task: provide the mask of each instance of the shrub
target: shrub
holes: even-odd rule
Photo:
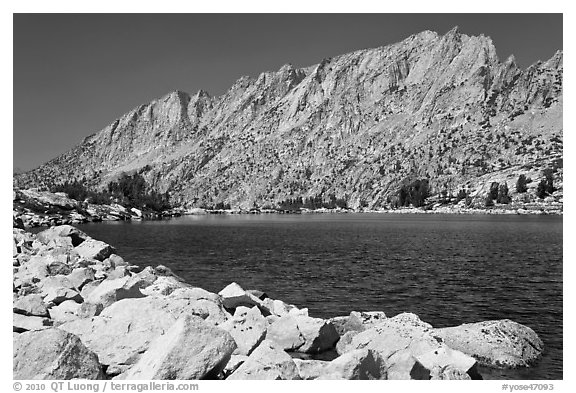
[[[502,204],[506,204],[510,203],[511,199],[508,194],[509,190],[508,189],[507,183],[502,183],[499,187],[497,199],[497,202]]]
[[[456,203],[458,203],[462,200],[467,198],[468,196],[468,192],[464,189],[460,189],[456,197]]]
[[[484,200],[485,207],[490,207],[494,206],[494,204],[492,196],[490,192],[486,194],[485,201]]]
[[[543,180],[541,180],[537,187],[536,194],[538,198],[543,199],[547,195],[546,188],[546,182],[543,178]]]
[[[492,182],[490,188],[489,194],[492,200],[493,200],[497,199],[499,190],[499,183],[497,182]]]
[[[525,175],[523,174],[521,174],[518,179],[516,183],[516,191],[519,193],[524,193],[527,191],[527,187],[528,181]]]
[[[416,180],[409,184],[403,185],[398,192],[399,202],[399,206],[410,206],[411,203],[415,207],[420,207],[424,205],[425,201],[429,196],[429,183],[428,179],[424,179],[420,180]]]

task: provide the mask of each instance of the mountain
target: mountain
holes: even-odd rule
[[[319,64],[304,68],[285,65],[275,72],[264,72],[256,78],[242,77],[222,96],[214,98],[202,90],[193,95],[177,91],[132,110],[71,150],[32,171],[15,176],[15,184],[21,187],[44,186],[63,181],[83,178],[93,187],[104,187],[123,173],[139,172],[159,192],[169,192],[172,201],[184,206],[210,206],[220,202],[229,203],[232,207],[273,206],[293,197],[334,197],[346,200],[350,207],[383,207],[397,195],[401,186],[417,179],[428,179],[434,193],[455,193],[463,187],[480,199],[492,181],[506,181],[511,191],[519,174],[528,174],[533,180],[533,188],[545,168],[553,168],[555,184],[562,184],[562,104],[563,55],[560,50],[548,61],[536,63],[524,70],[517,66],[513,56],[501,63],[490,37],[464,35],[455,28],[443,35],[426,30],[398,43],[373,49],[366,49],[322,60]]]

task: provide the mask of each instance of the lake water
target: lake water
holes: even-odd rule
[[[246,289],[261,289],[271,297],[309,309],[310,315],[325,318],[348,314],[352,311],[382,310],[389,316],[411,311],[437,328],[484,320],[508,318],[533,328],[545,343],[545,354],[537,366],[528,369],[499,371],[482,370],[485,377],[503,379],[562,379],[562,336],[562,217],[546,216],[346,214],[320,214],[316,215],[225,215],[191,216],[159,221],[111,222],[79,226],[88,234],[113,245],[126,261],[143,266],[163,264],[192,284],[216,293],[233,280]]]

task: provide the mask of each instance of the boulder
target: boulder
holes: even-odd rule
[[[196,316],[184,315],[164,334],[155,339],[145,353],[129,371],[122,375],[121,379],[137,380],[142,379],[163,379],[194,380],[198,379],[215,378],[221,373],[236,347],[234,340],[228,333],[207,323],[201,318]]]
[[[128,276],[130,276],[130,272],[127,268],[126,266],[118,266],[113,269],[109,270],[107,270],[107,279],[110,280],[121,278]]]
[[[79,245],[75,247],[76,252],[82,257],[88,259],[92,259],[100,261],[104,260],[114,253],[114,248],[106,243],[89,238],[83,242]]]
[[[32,256],[26,263],[21,266],[18,272],[14,277],[19,279],[23,282],[37,283],[38,282],[49,275],[47,266],[44,258],[36,256]]]
[[[70,225],[61,225],[59,226],[54,226],[39,233],[37,235],[38,240],[47,246],[53,240],[59,241],[59,238],[69,238],[73,247],[75,247],[79,245],[86,240],[91,238],[87,234],[80,230]]]
[[[330,320],[335,327],[340,336],[341,336],[350,331],[363,331],[382,322],[387,316],[382,312],[377,311],[367,312],[362,312],[352,311],[349,316],[331,318]]]
[[[49,290],[55,288],[64,288],[75,289],[75,287],[68,276],[64,275],[55,275],[53,276],[49,276],[43,279],[38,283],[38,287],[40,288],[42,296],[46,296]]]
[[[226,379],[235,380],[297,380],[301,379],[296,365],[292,359],[280,346],[269,340],[264,340],[240,366]]]
[[[160,276],[155,280],[153,284],[144,287],[141,291],[144,295],[149,296],[166,296],[172,294],[176,289],[183,288],[189,288],[189,285],[185,284],[173,277],[165,276]]]
[[[44,297],[44,302],[49,305],[51,304],[58,305],[68,300],[71,300],[80,303],[84,300],[77,291],[73,289],[61,287],[56,287],[54,288],[50,288],[46,291],[46,295]]]
[[[106,307],[119,300],[129,298],[138,298],[144,296],[139,289],[139,286],[137,281],[130,280],[130,277],[121,277],[123,278],[111,279],[107,279],[103,281],[93,290],[87,294],[86,301],[92,303],[99,303]]]
[[[237,347],[234,354],[241,355],[249,355],[262,341],[266,335],[267,327],[267,322],[257,307],[254,307],[246,312],[237,312],[233,318],[219,325],[220,328],[230,333],[237,345]],[[241,308],[239,306],[236,310],[237,311]]]
[[[77,316],[80,318],[89,318],[100,315],[104,308],[102,304],[98,303],[92,303],[84,301],[80,306],[76,312]]]
[[[234,282],[233,282],[220,291],[219,294],[222,298],[222,301],[225,308],[229,309],[233,309],[239,306],[244,306],[250,308],[254,306],[259,306],[263,303],[259,298],[244,290],[241,286]]]
[[[294,358],[293,360],[297,367],[300,376],[302,380],[314,380],[318,378],[324,371],[324,370],[329,363],[328,361],[320,360],[308,359],[304,359]]]
[[[424,351],[439,347],[439,342],[427,334],[432,328],[432,326],[420,320],[415,314],[408,313],[404,313],[391,318],[387,318],[381,323],[369,329],[363,331],[353,336],[349,345],[339,348],[343,353],[352,350],[365,348],[375,350],[386,359],[395,352],[400,351],[409,347],[414,343],[419,342],[418,348]]]
[[[88,298],[89,294],[95,290],[101,283],[104,280],[99,280],[95,279],[94,281],[90,281],[84,284],[80,292],[81,296],[85,299]]]
[[[307,353],[318,353],[333,348],[339,337],[333,325],[328,321],[318,318],[313,318],[306,316],[294,316],[288,315],[278,319],[268,327],[267,338],[279,344],[283,349]]]
[[[283,350],[294,351],[303,346],[305,341],[298,328],[298,323],[295,317],[289,316],[285,316],[279,318],[268,327],[267,334],[267,338],[280,346]]]
[[[82,305],[72,300],[68,300],[63,302],[57,306],[53,307],[49,310],[50,316],[52,320],[57,322],[62,323],[75,320],[80,317],[76,314]]]
[[[29,316],[49,317],[47,308],[43,301],[42,297],[38,294],[29,294],[18,299],[13,305],[13,312]]]
[[[268,298],[268,296],[265,292],[255,289],[247,289],[246,292],[256,297],[260,300],[264,300],[264,299]]]
[[[448,366],[440,368],[436,368],[431,371],[431,375],[430,380],[469,380],[474,379],[467,373],[462,372],[461,370],[457,369],[452,366],[448,365]]]
[[[176,289],[165,298],[171,305],[170,309],[178,310],[183,309],[187,310],[191,314],[199,316],[208,322],[215,325],[221,324],[231,318],[231,315],[226,311],[219,295],[212,293],[201,288],[186,287]]]
[[[41,331],[23,333],[14,339],[13,362],[13,378],[17,380],[56,379],[60,380],[83,379],[103,379],[104,376],[96,354],[86,348],[82,343],[79,338],[71,334],[55,328],[51,328]]]
[[[146,351],[153,340],[168,330],[182,315],[196,315],[205,319],[207,323],[215,325],[215,321],[228,319],[222,314],[224,310],[211,301],[206,299],[211,295],[219,299],[217,295],[201,290],[201,289],[164,297],[147,297],[122,299],[105,308],[99,315],[91,318],[85,318],[63,324],[60,328],[71,333],[78,335],[86,346],[98,355],[102,364],[109,366],[106,373],[121,373],[137,362],[142,353]]]
[[[473,357],[482,365],[498,368],[529,366],[540,358],[544,347],[543,343],[536,333],[530,328],[510,320],[506,319],[466,324],[454,327],[434,329],[432,334],[440,339],[447,345]]]
[[[355,334],[348,345],[344,348],[343,352],[359,349],[368,349],[372,350],[382,357],[388,365],[387,374],[387,379],[431,379],[432,375],[448,367],[476,376],[474,359],[460,352],[450,349],[439,339],[431,334],[433,329],[431,325],[420,320],[415,314],[403,313],[392,318],[388,318],[371,328]]]
[[[62,324],[59,328],[78,336],[87,347],[98,355],[101,363],[120,372],[125,370],[138,361],[140,355],[146,351],[153,340],[161,334],[167,331],[177,320],[171,314],[163,310],[160,304],[151,304],[148,298],[120,300],[104,310],[99,316],[80,319]],[[106,373],[111,373],[109,368]]]
[[[223,371],[223,376],[226,378],[239,368],[248,358],[248,356],[242,355],[236,355],[232,354],[230,359],[227,363]]]
[[[271,315],[282,316],[288,315],[290,309],[289,305],[280,300],[276,300],[269,298],[263,300],[262,304],[268,311]]]
[[[375,351],[367,349],[358,349],[346,353],[328,363],[322,372],[318,379],[335,379],[358,380],[381,380],[387,378],[387,365],[384,359]]]
[[[21,333],[27,331],[35,331],[42,330],[52,327],[52,321],[48,318],[36,316],[27,316],[20,314],[13,313],[13,332]]]
[[[112,269],[123,266],[128,266],[128,265],[127,261],[126,263],[123,258],[116,254],[112,254],[106,258],[103,262],[103,263],[112,267]]]
[[[75,288],[80,291],[82,290],[83,286],[87,283],[95,280],[94,269],[87,267],[77,268],[72,270],[72,272],[68,275],[68,279],[71,284]]]
[[[72,268],[66,263],[58,261],[52,261],[47,264],[48,273],[50,276],[59,275],[67,275],[71,273],[72,272]]]
[[[336,344],[335,348],[337,353],[341,355],[347,352],[347,348],[352,342],[353,337],[355,337],[359,332],[360,331],[350,330],[343,334],[340,338]]]
[[[63,237],[57,236],[59,237],[54,237],[54,238],[47,241],[48,242],[40,240],[42,243],[46,244],[47,249],[60,249],[69,250],[73,248],[73,243],[71,238],[69,237]]]

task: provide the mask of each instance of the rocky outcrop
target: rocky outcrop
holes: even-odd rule
[[[22,229],[32,227],[77,224],[92,222],[130,220],[140,220],[144,218],[150,218],[169,217],[181,214],[177,211],[171,210],[160,212],[149,210],[145,212],[135,208],[128,209],[116,203],[102,204],[97,204],[70,198],[64,193],[58,192],[40,191],[36,188],[32,189],[23,189],[15,188],[13,200],[13,227]]]
[[[60,181],[85,178],[94,187],[103,187],[122,173],[140,172],[158,192],[170,191],[173,203],[190,207],[215,206],[220,203],[247,210],[255,206],[277,206],[294,197],[345,200],[347,207],[376,209],[389,206],[404,181],[428,178],[438,196],[444,190],[455,195],[461,187],[470,191],[473,205],[483,206],[484,190],[493,181],[506,181],[510,190],[521,173],[533,179],[527,194],[513,194],[520,200],[527,195],[532,202],[543,168],[553,168],[555,184],[562,184],[563,124],[563,55],[560,50],[551,60],[536,63],[524,70],[519,68],[512,57],[501,62],[490,37],[469,36],[454,29],[443,35],[428,31],[413,35],[400,42],[382,47],[357,51],[321,60],[318,64],[300,69],[287,64],[276,71],[263,73],[256,78],[241,77],[221,97],[211,97],[204,91],[191,95],[178,90],[133,109],[84,141],[78,146],[34,170],[16,177],[16,183],[22,187],[41,186]]]
[[[447,345],[476,358],[480,364],[493,367],[506,368],[531,365],[541,356],[544,345],[536,333],[528,327],[509,320],[498,320],[496,321],[487,321],[433,330],[434,336],[438,337]]]
[[[405,313],[389,318],[382,312],[352,312],[349,316],[324,319],[309,316],[308,311],[269,297],[261,291],[243,289],[234,282],[217,294],[185,283],[166,266],[140,268],[113,254],[107,256],[97,252],[56,260],[60,255],[72,255],[85,244],[98,244],[97,250],[110,250],[111,246],[95,240],[73,227],[61,226],[34,235],[19,229],[13,229],[13,242],[15,246],[13,292],[14,379],[116,378],[121,379],[462,379],[480,379],[477,364],[493,367],[526,367],[537,361],[543,349],[543,343],[530,328],[507,320],[482,322],[447,328],[436,329],[413,314]],[[333,359],[334,349],[341,355]],[[325,360],[309,359],[320,355]]]

